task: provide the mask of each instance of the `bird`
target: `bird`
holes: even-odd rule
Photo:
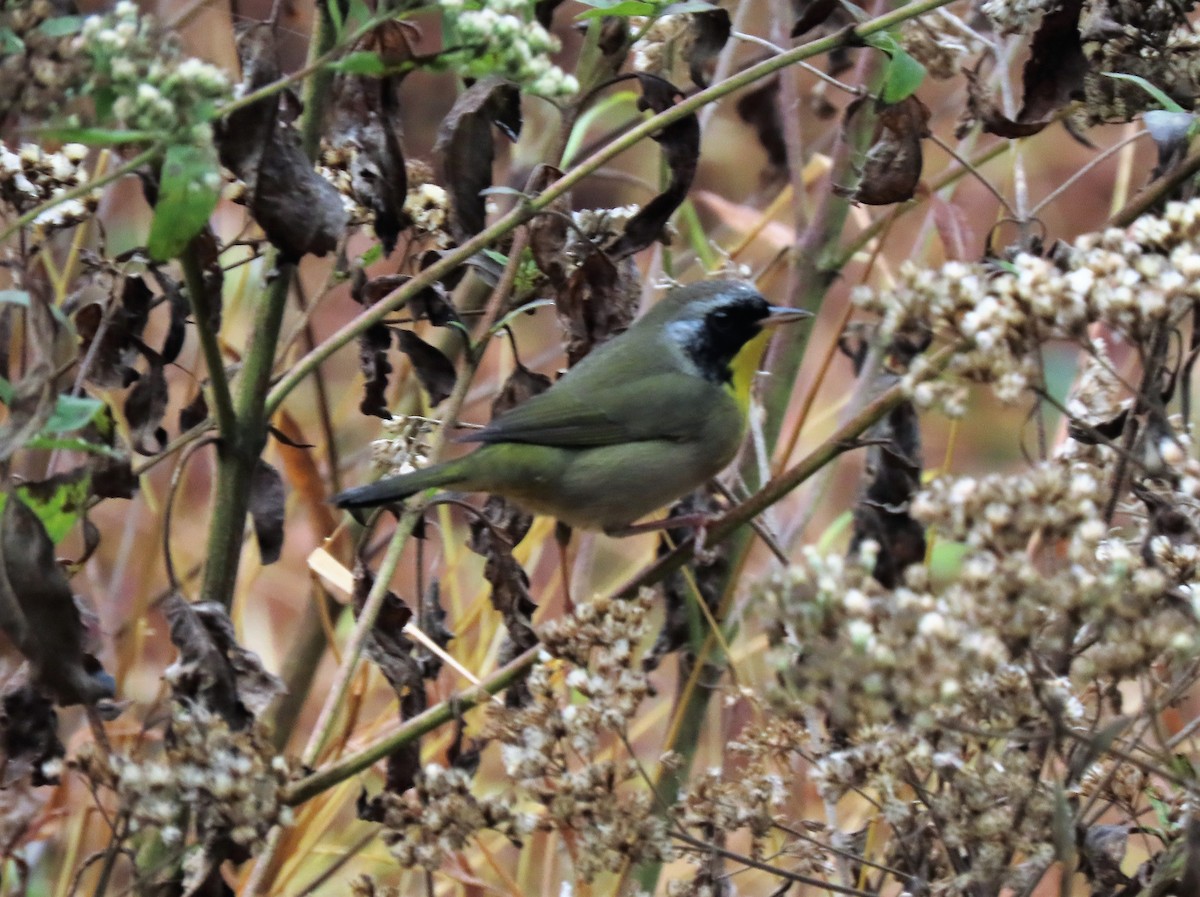
[[[470,454],[340,492],[332,500],[338,507],[352,510],[392,504],[432,488],[501,495],[528,511],[552,516],[567,526],[619,535],[641,519],[710,481],[734,459],[746,432],[752,386],[774,326],[812,317],[809,311],[770,305],[753,285],[744,281],[706,280],[673,289],[625,331],[597,347],[546,390],[496,417],[489,425],[458,440],[482,444]]]

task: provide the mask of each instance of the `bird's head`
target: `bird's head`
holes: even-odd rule
[[[663,335],[672,347],[678,349],[694,372],[708,380],[730,386],[741,400],[748,395],[750,383],[759,366],[773,326],[810,318],[812,313],[804,310],[770,305],[752,284],[739,281],[705,281],[673,290],[643,319],[647,326],[661,327]]]

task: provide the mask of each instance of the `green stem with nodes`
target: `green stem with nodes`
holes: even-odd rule
[[[307,776],[288,787],[282,799],[289,806],[299,805],[367,769],[399,748],[412,743],[426,734],[462,715],[466,711],[508,687],[531,668],[539,656],[541,647],[535,645],[478,684],[441,702],[400,725],[395,731],[367,747]]]
[[[549,206],[578,183],[624,151],[704,106],[797,62],[811,58],[893,27],[906,20],[948,4],[952,0],[917,0],[899,9],[858,25],[851,32],[844,32],[806,44],[752,66],[723,81],[697,93],[666,110],[645,120],[577,165],[535,197],[528,198],[495,223],[447,254],[395,291],[352,320],[293,365],[272,390],[267,402],[268,412],[273,412],[293,389],[320,364],[371,326],[401,308],[409,299],[461,265],[469,258]]]
[[[213,312],[203,281],[203,273],[195,252],[189,246],[179,258],[184,275],[188,298],[197,327],[197,331],[208,372],[215,416],[220,433],[233,433],[236,422],[231,393],[217,335],[208,325],[213,319]]]

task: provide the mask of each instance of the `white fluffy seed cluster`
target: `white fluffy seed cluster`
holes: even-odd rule
[[[991,384],[998,398],[1011,402],[1021,399],[1030,384],[1039,382],[1039,348],[1048,338],[1085,342],[1087,326],[1102,321],[1132,342],[1142,342],[1160,324],[1180,320],[1200,297],[1200,199],[1185,203],[1170,203],[1162,216],[1143,216],[1130,227],[1085,235],[1050,259],[1023,253],[1005,269],[954,261],[932,270],[904,264],[896,287],[885,292],[865,287],[855,290],[854,299],[860,306],[881,316],[885,333],[896,333],[915,326],[925,326],[964,345],[951,361],[949,371],[960,378]],[[922,378],[918,367],[909,376],[914,385]]]
[[[189,142],[200,144],[211,140],[211,130],[208,120],[216,105],[230,96],[230,87],[227,77],[220,68],[195,58],[183,57],[173,42],[166,40],[151,17],[141,15],[137,5],[129,0],[120,0],[109,13],[87,16],[75,41],[75,49],[92,60],[92,68],[86,93],[112,96],[111,113],[118,126],[133,130],[172,133]]]
[[[515,810],[506,795],[497,794],[477,799],[471,792],[469,775],[461,770],[428,763],[417,776],[414,787],[401,794],[384,794],[383,838],[401,866],[437,870],[448,856],[463,849],[475,835],[486,829],[497,831],[517,843],[534,829],[536,817]]]
[[[397,475],[411,472],[428,464],[430,447],[427,440],[434,423],[427,418],[408,415],[399,415],[380,423],[384,436],[370,443],[373,467],[383,475]]]
[[[211,844],[227,839],[248,850],[259,848],[272,826],[292,823],[291,809],[282,803],[283,789],[290,777],[286,759],[275,753],[261,732],[232,732],[220,718],[194,707],[176,705],[165,754],[160,760],[117,756],[108,759],[112,785],[130,815],[130,829],[155,828],[166,845],[178,848],[190,834],[185,826],[192,826],[202,843]]]
[[[0,140],[0,208],[18,215],[61,196],[67,192],[87,184],[89,175],[86,165],[88,149],[80,144],[67,144],[57,152],[49,152],[34,144],[25,144],[15,151]],[[35,242],[54,231],[74,226],[90,218],[94,213],[100,198],[100,191],[90,191],[79,198],[61,201],[38,215],[33,222],[33,238]]]
[[[904,49],[925,67],[932,77],[943,80],[958,76],[969,60],[984,49],[984,45],[958,17],[943,8],[932,13],[908,20],[900,29],[900,41]]]
[[[677,69],[686,71],[686,65],[694,39],[691,27],[692,16],[681,13],[659,16],[653,19],[642,16],[631,16],[628,21],[629,29],[635,34],[641,33],[631,48],[630,65],[634,72],[658,75],[674,81],[678,78]]]
[[[1200,656],[1199,507],[1169,485],[1200,478],[1183,439],[1176,470],[1154,487],[1163,511],[1141,514],[1129,531],[1110,528],[1103,515],[1116,455],[1104,447],[1075,444],[1061,456],[1011,476],[938,477],[913,499],[911,510],[937,540],[959,542],[966,551],[952,577],[935,581],[926,566],[912,566],[896,588],[884,588],[871,576],[875,545],[851,559],[809,550],[801,563],[778,575],[762,591],[775,634],[771,657],[783,686],[775,697],[786,715],[825,721],[824,742],[803,746],[814,762],[813,781],[828,802],[865,789],[896,834],[896,842],[930,841],[925,855],[939,859],[928,878],[936,894],[1020,888],[1037,880],[1054,854],[1056,779],[1043,773],[1041,753],[1016,747],[1065,728],[1087,736],[1111,710],[1106,696],[1121,681],[1168,681]],[[969,871],[947,859],[946,850],[970,856]],[[1089,794],[1101,787],[1094,772],[1078,789]],[[921,783],[919,800],[913,800],[913,782]]]
[[[985,0],[977,5],[979,12],[989,19],[997,30],[1004,34],[1019,34],[1032,33],[1040,24],[1043,14],[1051,8],[1058,6],[1057,0]]]
[[[539,829],[570,832],[577,845],[575,874],[587,882],[603,872],[615,872],[629,864],[666,860],[674,856],[667,826],[643,785],[637,761],[592,759],[624,738],[649,687],[634,650],[645,635],[651,599],[648,594],[631,601],[597,600],[578,604],[573,615],[548,624],[538,633],[549,654],[531,670],[526,683],[530,698],[525,707],[493,711],[488,724],[488,735],[501,743],[501,756],[514,788],[511,800],[540,808]]]
[[[457,46],[466,49],[469,60],[460,74],[475,77],[499,74],[522,85],[531,93],[547,97],[570,96],[579,90],[577,79],[552,63],[550,56],[561,49],[561,43],[533,17],[533,3],[528,0],[443,0],[438,7],[449,20]]]

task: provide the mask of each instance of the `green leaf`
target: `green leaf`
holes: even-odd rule
[[[358,264],[363,267],[373,264],[383,258],[383,246],[379,242],[373,245],[358,258]]]
[[[0,54],[7,55],[21,53],[25,50],[25,46],[23,42],[11,29],[5,27],[0,29]]]
[[[38,25],[36,30],[42,34],[52,37],[63,37],[78,34],[82,28],[84,19],[80,16],[63,16],[45,20]]]
[[[626,17],[633,16],[652,16],[657,14],[659,5],[643,0],[583,0],[592,8],[578,15],[576,20],[587,20],[610,16]]]
[[[1166,111],[1175,112],[1187,112],[1182,106],[1173,100],[1159,88],[1140,76],[1122,73],[1104,72],[1105,76],[1118,80],[1128,81],[1137,84],[1158,102]]]
[[[41,432],[58,434],[77,430],[87,425],[104,406],[103,401],[87,396],[80,396],[58,395],[54,411]]]
[[[898,103],[914,93],[923,81],[926,74],[926,68],[904,50],[893,34],[884,32],[869,37],[866,43],[889,55],[889,62],[884,72],[881,99],[888,104]]]
[[[339,60],[329,63],[327,68],[342,73],[374,77],[381,77],[387,74],[388,68],[378,53],[373,51],[357,51],[348,54]]]
[[[20,498],[39,518],[52,542],[57,544],[63,540],[79,518],[81,510],[86,506],[90,485],[90,475],[86,474],[76,479],[61,482],[54,491],[47,496],[36,495],[28,486],[19,486],[16,491]],[[0,510],[4,503],[0,500]]]
[[[0,377],[0,403],[7,405],[11,405],[14,393],[14,388],[6,378]]]
[[[920,87],[926,75],[926,70],[924,66],[904,50],[897,48],[890,56],[889,62],[885,70],[882,98],[885,103],[894,104],[908,98]]]
[[[348,8],[347,20],[352,21],[355,25],[360,26],[364,25],[372,19],[373,15],[370,9],[363,0],[350,0]]]
[[[206,225],[218,199],[220,187],[220,178],[216,154],[213,146],[176,145],[168,148],[163,162],[159,194],[148,240],[148,252],[155,261],[165,261],[180,254],[192,238]]]

